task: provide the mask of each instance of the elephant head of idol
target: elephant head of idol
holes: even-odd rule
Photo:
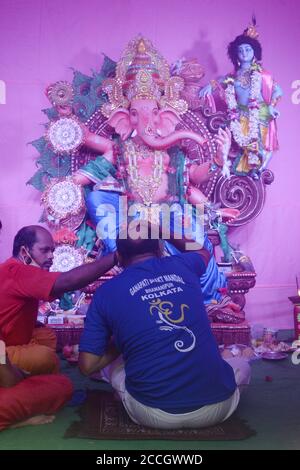
[[[103,85],[103,89],[107,93],[109,101],[102,106],[101,111],[108,118],[108,122],[120,136],[123,141],[132,136],[138,136],[144,144],[155,150],[166,149],[174,145],[182,139],[192,139],[203,145],[203,140],[199,135],[187,130],[176,130],[176,126],[180,120],[180,115],[188,110],[187,102],[180,98],[180,92],[184,86],[183,78],[177,76],[171,77],[168,64],[153,46],[149,40],[139,37],[129,43],[117,65],[116,77],[106,80]]]

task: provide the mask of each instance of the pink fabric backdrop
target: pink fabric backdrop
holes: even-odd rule
[[[255,222],[239,230],[232,236],[253,260],[258,274],[256,287],[247,297],[247,317],[253,323],[261,323],[267,326],[292,327],[292,308],[286,297],[296,294],[295,275],[300,272],[299,227],[299,178],[300,162],[298,151],[300,105],[291,104],[292,82],[300,79],[300,62],[298,49],[300,41],[300,6],[298,0],[168,0],[47,0],[0,0],[1,9],[0,22],[1,55],[0,64],[0,79],[6,84],[6,104],[0,104],[0,142],[1,156],[0,215],[3,225],[0,237],[0,262],[10,255],[13,236],[20,227],[37,222],[40,214],[39,193],[24,184],[35,171],[36,151],[27,143],[41,136],[46,119],[40,110],[49,105],[44,93],[45,85],[58,80],[72,80],[71,66],[87,74],[101,66],[102,51],[117,61],[126,43],[139,33],[149,37],[170,63],[181,56],[198,58],[206,69],[205,81],[232,70],[225,51],[227,44],[247,26],[254,11],[257,17],[263,49],[263,63],[282,86],[285,96],[280,106],[281,116],[279,123],[280,150],[270,163],[276,179],[268,191],[265,209]],[[0,103],[5,100],[0,95]]]

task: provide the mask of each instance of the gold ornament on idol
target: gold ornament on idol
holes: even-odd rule
[[[125,143],[125,157],[128,162],[128,171],[133,189],[139,194],[145,206],[150,207],[153,201],[153,198],[162,181],[163,165],[163,151],[153,151],[154,159],[153,157],[152,175],[146,176],[140,176],[137,161],[138,150],[132,141],[130,141]],[[147,155],[149,155],[150,151],[149,149]],[[144,155],[143,158],[147,158]]]
[[[255,16],[252,17],[252,21],[250,24],[246,29],[244,32],[245,35],[254,39],[257,39],[259,35],[256,26],[256,20]]]
[[[101,111],[104,116],[109,118],[114,111],[119,108],[129,108],[132,99],[145,99],[156,100],[162,109],[167,108],[172,108],[179,114],[184,114],[188,109],[188,103],[183,99],[181,99],[180,94],[184,87],[184,81],[181,77],[175,76],[170,77],[170,69],[168,63],[154,47],[151,41],[143,37],[139,36],[133,40],[130,41],[117,64],[115,78],[109,78],[103,81],[102,86],[103,91],[107,94],[108,101],[102,105]]]

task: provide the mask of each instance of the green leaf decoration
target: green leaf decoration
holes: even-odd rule
[[[108,77],[114,76],[116,69],[116,67],[117,63],[108,57],[104,54],[104,58],[103,63],[101,69],[101,74],[105,77],[107,78]]]
[[[87,94],[85,91],[89,89],[92,78],[88,76],[83,74],[80,72],[73,69],[73,76],[72,87],[73,85],[75,95],[82,95]]]
[[[87,96],[76,96],[74,100],[73,108],[74,112],[79,119],[83,122],[87,120],[95,111],[96,107],[95,103],[93,103],[92,99]]]
[[[45,190],[46,185],[49,180],[49,178],[46,172],[45,172],[41,169],[39,169],[26,183],[27,185],[31,185],[41,192]]]
[[[71,158],[69,154],[64,155],[60,155],[56,154],[50,150],[43,153],[39,159],[39,163],[44,171],[48,173],[52,177],[65,177],[71,173]]]
[[[44,150],[47,144],[47,142],[44,136],[34,141],[30,142],[30,144],[36,148],[39,153],[42,153]]]
[[[57,112],[55,108],[53,107],[51,108],[43,109],[42,112],[47,116],[50,121],[55,120],[59,117]]]

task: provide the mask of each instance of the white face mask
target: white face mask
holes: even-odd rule
[[[23,245],[23,251],[25,251],[25,256],[21,254],[21,261],[26,265],[34,266],[39,267],[40,267],[33,258],[31,254],[27,251],[27,250]],[[31,262],[26,262],[25,257],[26,255],[30,261]]]

